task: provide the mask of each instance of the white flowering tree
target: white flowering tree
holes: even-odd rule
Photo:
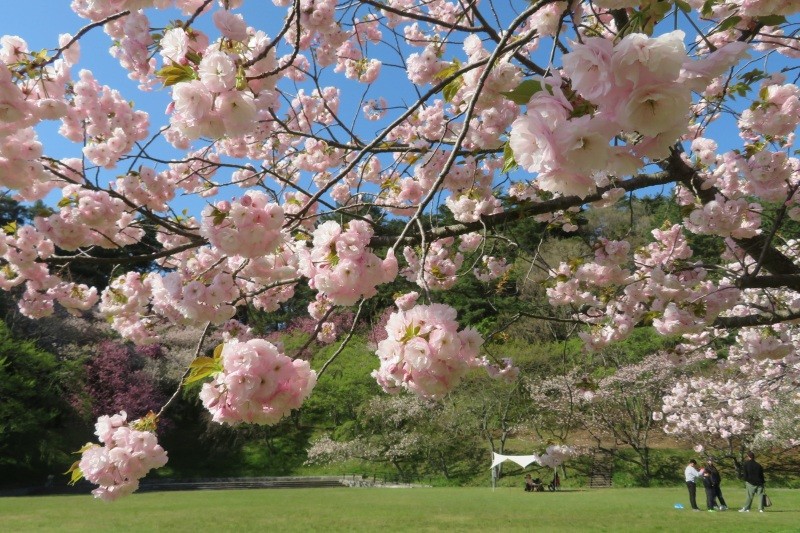
[[[549,275],[549,304],[567,308],[589,351],[626,338],[637,325],[652,325],[661,335],[683,335],[682,353],[705,350],[717,339],[737,336],[753,340],[726,364],[766,361],[756,371],[797,379],[796,321],[800,318],[800,267],[794,221],[800,219],[795,131],[800,120],[800,89],[796,84],[798,4],[792,0],[593,0],[512,2],[436,0],[273,0],[272,4],[240,0],[72,0],[72,9],[87,22],[34,47],[16,35],[0,39],[0,185],[19,201],[53,200],[55,211],[24,226],[9,225],[0,243],[0,287],[17,295],[21,312],[33,319],[53,313],[56,304],[76,313],[96,308],[124,338],[140,343],[157,342],[157,324],[194,325],[225,332],[225,344],[210,357],[199,357],[187,371],[187,381],[213,380],[203,385],[202,399],[220,423],[271,423],[303,403],[317,377],[307,362],[264,341],[231,319],[242,306],[272,312],[303,283],[317,294],[309,309],[321,340],[348,342],[350,331],[337,331],[326,319],[332,306],[357,306],[400,275],[420,294],[401,298],[378,353],[377,381],[390,392],[406,390],[434,400],[453,389],[470,366],[484,366],[497,376],[513,374],[504,362],[479,360],[482,338],[436,298],[463,274],[489,281],[505,275],[514,258],[493,252],[509,222],[527,218],[568,233],[578,229],[577,212],[613,204],[625,196],[665,186],[682,210],[681,218],[653,232],[649,244],[633,248],[628,241],[592,235],[593,254],[554,266],[540,262],[534,251],[520,250],[531,271]],[[158,417],[129,423],[123,413],[97,422],[102,445],[89,448],[75,472],[100,485],[96,495],[111,499],[131,491],[142,474],[166,460],[156,442],[135,432],[151,433]],[[84,68],[83,40],[99,31],[108,34],[111,54],[142,92],[163,96],[166,119],[136,106],[137,99],[106,84],[107,73]],[[71,264],[119,264],[119,273],[106,288],[89,287],[70,278]],[[719,262],[697,261],[692,236],[714,236],[724,249]],[[75,150],[71,156],[55,155],[44,132],[51,122]],[[149,252],[132,256],[123,251],[143,239],[147,227],[157,234]],[[159,267],[148,273],[125,272],[125,264],[154,261]],[[378,216],[401,221],[397,233],[381,232]],[[429,216],[437,207],[448,210],[454,223]],[[122,249],[123,253],[102,259],[99,249]],[[142,453],[151,459],[130,467]]]
[[[772,378],[769,374],[771,365],[762,361],[754,361],[741,366],[720,368],[712,374],[684,377],[676,381],[663,399],[663,405],[655,417],[664,419],[667,433],[687,442],[695,444],[695,451],[719,458],[728,458],[738,467],[744,462],[746,451],[792,450],[800,446],[797,430],[800,419],[800,400],[795,383],[786,382],[786,376],[779,372]]]
[[[532,420],[537,435],[568,443],[570,434],[580,431],[591,440],[597,449],[612,453],[620,447],[627,448],[633,452],[630,462],[637,466],[644,482],[648,483],[655,475],[651,453],[653,437],[662,434],[663,423],[662,402],[671,385],[682,375],[684,366],[675,364],[675,357],[662,351],[645,356],[640,362],[601,368],[575,368],[565,374],[532,380],[527,384],[534,405]],[[601,372],[604,377],[594,378],[587,371],[597,374]]]

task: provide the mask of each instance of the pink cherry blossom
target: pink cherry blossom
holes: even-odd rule
[[[156,435],[150,428],[152,421],[139,420],[128,423],[126,414],[124,410],[120,414],[111,416],[101,416],[96,423],[96,434],[103,445],[90,444],[85,447],[77,467],[82,476],[92,483],[100,486],[91,492],[97,498],[112,501],[136,491],[139,485],[139,479],[143,477],[152,469],[160,468],[167,463],[167,454],[157,441]]]
[[[380,368],[372,373],[384,390],[392,393],[407,389],[423,397],[440,398],[457,385],[471,366],[477,365],[478,350],[483,341],[474,330],[466,329],[457,332],[456,313],[453,308],[440,304],[415,306],[392,314],[386,325],[387,338],[379,343],[377,353],[381,363]]]
[[[199,396],[216,422],[236,425],[242,422],[271,425],[278,422],[292,410],[300,407],[316,384],[316,375],[307,361],[293,360],[282,353],[271,343],[260,339],[253,339],[246,342],[231,341],[223,345],[219,362],[221,369],[210,383],[204,384]]]

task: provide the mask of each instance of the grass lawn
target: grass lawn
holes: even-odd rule
[[[686,491],[682,488],[626,489],[608,489],[546,493],[525,493],[520,489],[458,488],[370,489],[274,489],[256,490],[169,492],[137,494],[113,503],[105,503],[86,496],[13,497],[0,498],[0,532],[40,531],[77,532],[133,531],[142,532],[163,531],[167,532],[334,531],[615,531],[800,532],[800,491],[771,489],[769,493],[775,505],[765,513],[739,513],[734,510],[743,503],[745,489],[729,484],[723,492],[733,511],[709,513],[673,509],[678,501],[688,507]]]

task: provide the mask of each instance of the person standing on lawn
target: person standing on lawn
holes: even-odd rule
[[[689,461],[689,462],[685,470],[685,480],[689,495],[690,507],[695,511],[699,511],[696,501],[696,484],[697,480],[701,475],[697,468],[697,461],[693,459]]]
[[[753,451],[748,451],[746,455],[747,459],[743,464],[742,470],[746,487],[747,497],[746,502],[739,512],[749,512],[754,496],[758,497],[759,512],[764,512],[764,505],[763,501],[765,481],[763,467],[756,461]]]
[[[702,481],[704,486],[706,497],[707,510],[710,512],[714,512],[716,507],[715,502],[716,497],[713,484],[713,480],[711,474],[709,470],[703,467],[700,472],[702,476]]]
[[[714,495],[719,504],[719,510],[722,511],[727,510],[728,508],[721,492],[721,475],[720,473],[714,464],[713,458],[708,458],[706,468],[705,470],[710,473]]]

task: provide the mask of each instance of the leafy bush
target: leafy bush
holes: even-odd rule
[[[104,341],[97,347],[95,355],[86,362],[86,386],[85,391],[91,399],[91,412],[94,417],[113,414],[125,409],[130,420],[146,415],[151,410],[157,411],[166,400],[166,394],[158,388],[155,378],[147,373],[144,367],[146,358],[158,358],[159,351],[151,349],[138,352],[126,345],[110,341]]]

